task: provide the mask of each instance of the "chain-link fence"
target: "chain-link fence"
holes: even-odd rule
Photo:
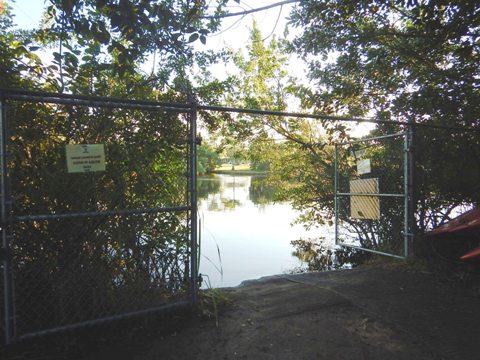
[[[408,132],[336,144],[335,195],[335,213],[336,243],[345,246],[397,257],[407,256],[410,239],[409,216],[409,167],[408,163],[410,149]]]
[[[192,304],[197,290],[196,153],[196,105],[139,101],[11,91],[0,91],[0,206],[2,245],[0,252],[3,274],[0,282],[3,335],[9,341],[138,314]],[[404,257],[411,252],[412,233],[423,233],[445,221],[461,207],[480,203],[480,148],[478,131],[404,124],[408,131],[338,144],[335,149],[335,233],[337,244],[396,257]],[[357,121],[352,119],[211,106],[197,106],[200,111],[215,111],[339,121]]]
[[[195,144],[195,113],[189,106],[172,104],[38,94],[3,92],[2,96],[1,183],[3,277],[1,286],[7,342],[20,338],[158,309],[189,304],[196,291],[196,259]]]

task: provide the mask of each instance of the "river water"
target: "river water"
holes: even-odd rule
[[[198,182],[199,212],[201,220],[201,246],[200,272],[204,277],[204,287],[221,287],[236,286],[245,280],[258,278],[262,276],[278,274],[289,272],[304,265],[299,259],[292,254],[294,249],[290,242],[300,238],[315,238],[319,236],[319,229],[306,231],[301,224],[291,225],[298,215],[288,203],[273,203],[274,189],[264,185],[260,176],[249,176],[217,174],[209,177],[199,177]]]

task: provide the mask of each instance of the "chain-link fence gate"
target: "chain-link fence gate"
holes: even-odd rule
[[[411,231],[412,216],[411,203],[411,136],[409,131],[394,134],[336,144],[335,153],[335,234],[336,244],[379,254],[402,258],[408,255],[412,236]]]
[[[73,96],[57,94],[11,91],[2,91],[0,95],[1,137],[0,176],[3,277],[0,286],[2,293],[4,324],[3,332],[7,342],[24,338],[128,316],[190,305],[197,291],[196,166],[195,159],[196,109],[194,105]]]

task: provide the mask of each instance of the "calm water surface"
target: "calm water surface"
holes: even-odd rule
[[[274,190],[262,184],[262,178],[257,176],[222,175],[218,174],[210,177],[199,177],[198,182],[199,210],[201,221],[201,248],[200,273],[208,275],[205,279],[210,287],[238,286],[243,280],[254,279],[263,276],[285,273],[302,266],[302,262],[292,254],[293,248],[289,241],[301,238],[314,238],[319,236],[319,229],[307,231],[300,225],[291,225],[298,214],[287,203],[273,203]]]

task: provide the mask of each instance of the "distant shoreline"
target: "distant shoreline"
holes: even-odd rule
[[[215,170],[211,172],[213,173],[211,174],[216,174],[235,175],[266,175],[269,173],[266,171],[246,170]]]

